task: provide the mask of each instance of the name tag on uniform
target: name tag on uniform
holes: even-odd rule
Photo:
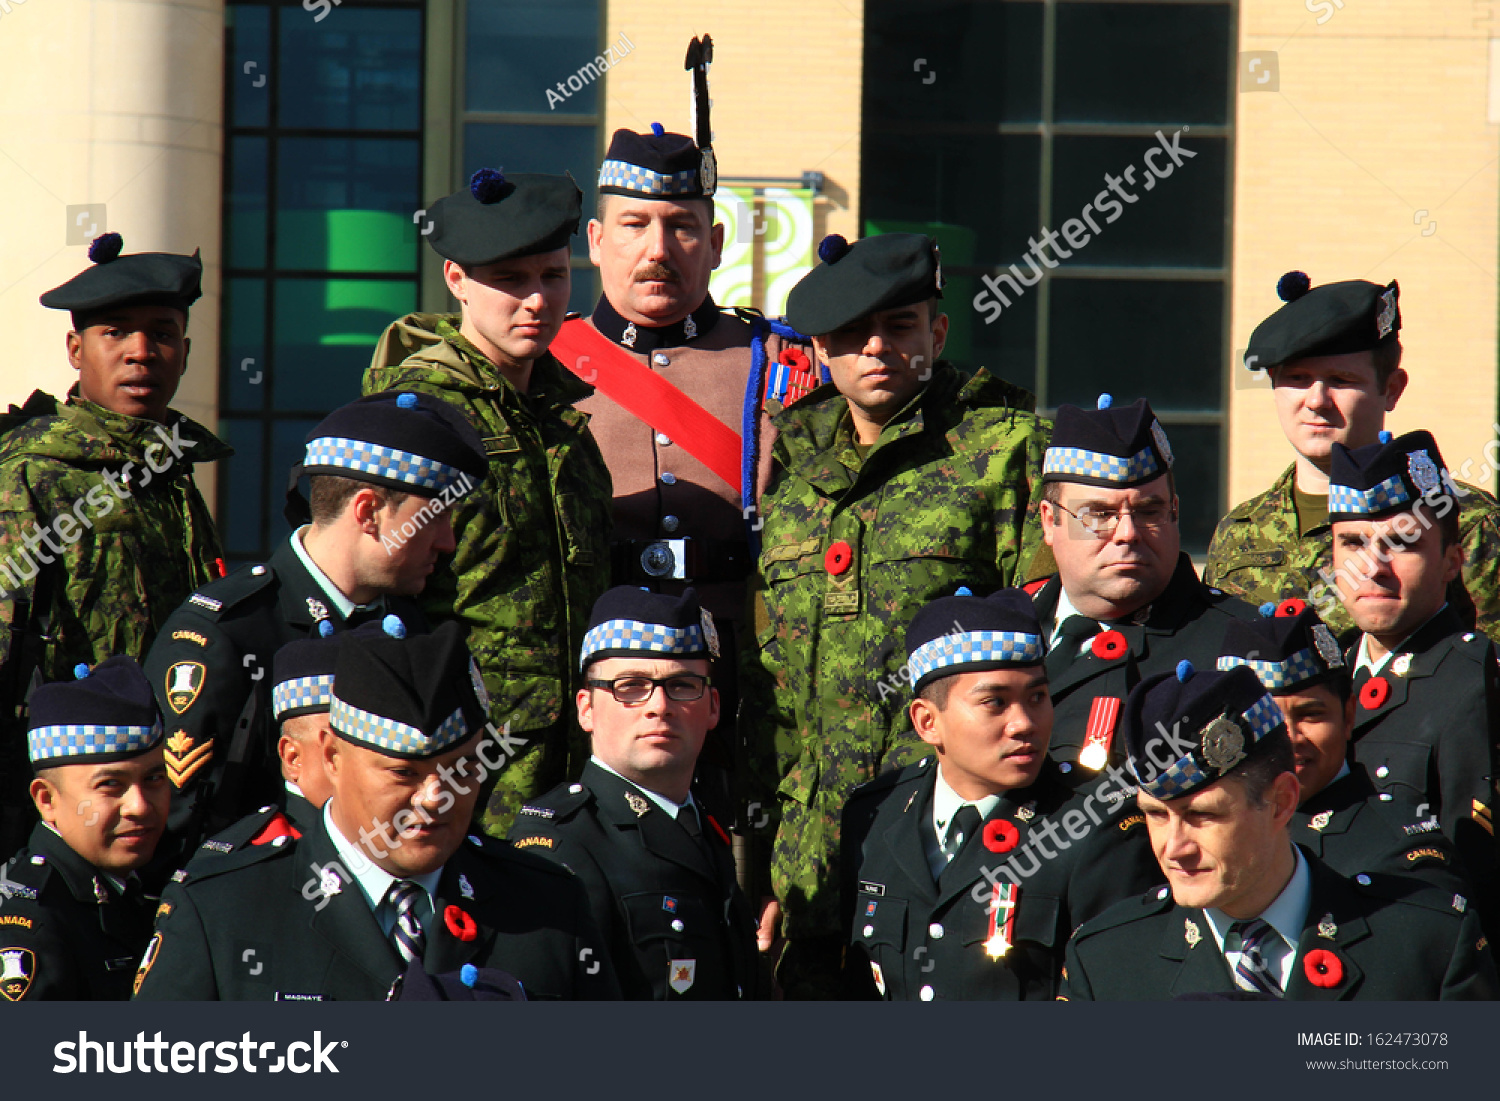
[[[274,996],[274,1000],[279,1001],[320,1002],[328,1000],[327,996],[319,993],[298,993],[277,991]]]
[[[885,897],[886,888],[884,884],[867,881],[859,881],[859,891],[870,894],[879,897]]]

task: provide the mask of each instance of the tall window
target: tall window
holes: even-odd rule
[[[329,410],[358,396],[361,378],[379,335],[392,320],[416,308],[419,234],[411,216],[420,206],[423,16],[420,3],[362,0],[358,6],[273,0],[229,4],[226,36],[226,142],[224,174],[224,312],[219,431],[236,450],[219,482],[220,528],[231,561],[263,559],[289,531],[281,515],[287,470],[300,459],[303,437]]]
[[[584,195],[584,222],[592,213],[601,145],[599,132],[607,65],[630,62],[628,40],[604,44],[601,0],[464,0],[463,11],[462,76],[455,94],[461,105],[461,135],[455,145],[455,189],[483,166],[510,172],[571,173]],[[573,245],[573,292],[569,309],[590,312],[598,293],[594,269],[588,260],[582,225]]]
[[[867,233],[903,230],[929,232],[942,249],[951,337],[947,355],[967,367],[982,366],[1035,392],[1043,412],[1065,402],[1092,406],[1102,391],[1124,404],[1145,396],[1165,423],[1176,455],[1184,549],[1202,553],[1224,507],[1232,130],[1235,7],[1224,1],[1086,2],[1063,0],[866,0],[861,207]],[[1067,225],[1073,237],[1039,238],[1042,227],[1060,235]]]

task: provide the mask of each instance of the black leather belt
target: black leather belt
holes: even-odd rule
[[[612,544],[612,572],[616,584],[624,584],[668,580],[707,582],[741,581],[751,572],[748,544],[708,538],[683,537],[648,541],[623,541]]]

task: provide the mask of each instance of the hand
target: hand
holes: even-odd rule
[[[777,898],[767,895],[761,901],[757,940],[758,950],[764,953],[771,951],[780,934],[781,910]]]

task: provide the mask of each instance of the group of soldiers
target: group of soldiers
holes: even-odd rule
[[[948,328],[938,247],[921,233],[825,239],[779,320],[716,306],[707,285],[723,244],[706,116],[694,134],[617,131],[606,154],[586,238],[604,290],[590,318],[567,317],[570,243],[584,215],[571,177],[485,171],[429,209],[455,314],[401,317],[380,337],[359,396],[312,429],[286,495],[292,533],[265,562],[228,571],[192,470],[228,449],[173,408],[202,270],[197,255],[126,254],[113,233],[93,243],[89,268],[41,300],[73,315],[67,354],[80,379],[62,402],[38,392],[7,418],[0,453],[1,854],[0,994],[9,999],[810,999],[1495,998],[1500,877],[1494,833],[1500,668],[1488,632],[1500,622],[1500,503],[1452,477],[1432,434],[1383,430],[1404,389],[1397,285],[1282,279],[1283,305],[1255,330],[1246,362],[1268,373],[1295,464],[1269,491],[1223,518],[1202,579],[1181,547],[1171,441],[1147,401],[1061,407],[1050,424],[1024,389],[941,359]]]

